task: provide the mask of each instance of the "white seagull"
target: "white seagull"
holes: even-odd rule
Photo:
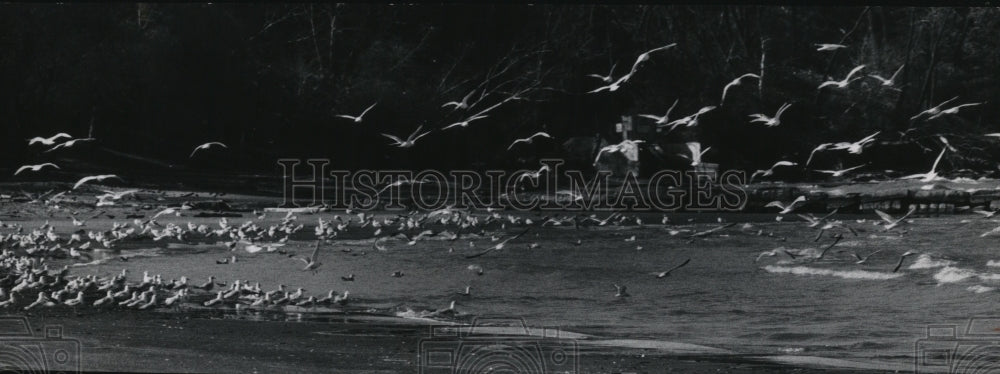
[[[112,174],[106,174],[108,175],[103,175],[89,176],[82,178],[73,185],[75,186],[71,189],[76,189],[82,185],[94,181],[102,181],[106,179],[112,178],[116,178],[120,180],[121,178],[116,175]]]
[[[38,143],[49,146],[55,144],[56,141],[62,138],[67,138],[72,139],[71,135],[64,133],[59,133],[48,138],[39,137],[35,137],[29,140],[29,145],[34,145],[32,144]]]
[[[930,116],[928,119],[929,120],[935,119],[947,114],[957,114],[962,107],[968,107],[981,105],[984,103],[967,103],[948,108],[949,109],[944,109],[937,113]]]
[[[793,211],[799,203],[807,201],[805,196],[800,196],[787,205],[782,204],[780,201],[773,201],[765,205],[765,207],[776,207],[782,210],[777,214],[781,214],[781,215],[789,213]]]
[[[757,170],[751,175],[750,182],[752,182],[757,176],[766,177],[771,175],[774,173],[774,169],[780,166],[796,166],[798,163],[787,161],[778,161],[768,169],[764,170]]]
[[[784,111],[788,109],[792,105],[788,103],[783,103],[779,108],[773,118],[763,114],[753,114],[749,116],[755,118],[750,121],[752,123],[761,123],[766,126],[771,127],[779,125],[781,124],[780,118]]]
[[[587,77],[591,77],[599,79],[606,83],[611,83],[613,80],[613,73],[615,68],[617,64],[613,64],[607,76],[603,76],[598,74],[588,74]]]
[[[727,93],[730,88],[741,84],[741,81],[746,78],[751,78],[760,79],[760,75],[749,73],[747,73],[735,79],[727,84],[723,89],[719,107],[722,106],[727,95]]]
[[[670,128],[668,132],[673,130],[677,127],[681,125],[685,125],[687,127],[693,127],[697,125],[699,117],[704,114],[715,109],[715,106],[707,106],[703,107],[693,114],[676,120],[666,124],[659,125],[659,127],[669,126]]]
[[[455,127],[467,127],[473,121],[480,119],[487,118],[487,115],[476,115],[459,122],[453,123],[441,129],[446,130]]]
[[[392,144],[400,148],[409,148],[414,146],[416,141],[420,138],[430,133],[430,131],[419,134],[419,133],[422,128],[422,124],[412,133],[408,137],[405,141],[396,136],[388,134],[383,133],[380,134],[396,142]]]
[[[336,115],[336,117],[343,118],[351,120],[356,123],[358,123],[362,122],[363,118],[364,115],[370,110],[374,107],[376,106],[377,102],[376,102],[364,110],[362,113],[355,117],[356,116],[344,115]]]
[[[517,139],[512,142],[507,149],[508,150],[512,149],[516,144],[521,143],[525,143],[529,144],[532,143],[533,139],[537,137],[542,137],[552,139],[552,136],[545,132],[538,132],[528,137]]]
[[[40,171],[43,167],[50,166],[54,168],[59,169],[57,165],[53,163],[42,163],[44,164],[30,165],[25,165],[20,167],[14,174],[15,176],[25,170],[29,169],[34,172]]]
[[[941,112],[941,108],[946,105],[953,101],[958,99],[958,95],[941,103],[934,107],[925,110],[915,115],[910,118],[911,121],[921,117],[925,115],[932,116],[937,114]]]
[[[68,148],[74,146],[78,142],[83,142],[97,140],[94,138],[82,138],[78,139],[73,139],[56,145],[50,149],[44,152],[51,152],[57,149],[62,148]]]
[[[865,166],[864,164],[840,170],[815,170],[813,171],[826,174],[830,174],[832,178],[833,177],[842,177],[847,173],[851,171]]]
[[[705,153],[711,149],[711,147],[706,148],[702,150],[700,142],[688,142],[686,144],[691,154],[690,156],[682,154],[677,154],[686,159],[691,160],[691,166],[697,166],[701,164],[702,157]]]
[[[819,89],[829,86],[835,86],[838,88],[845,88],[847,85],[855,80],[860,79],[860,77],[852,79],[850,78],[857,73],[865,67],[865,65],[859,65],[850,71],[844,79],[840,81],[827,81],[822,83],[818,88]]]
[[[939,178],[936,168],[941,160],[943,155],[947,150],[947,148],[943,148],[941,152],[935,161],[930,171],[926,173],[915,174],[903,177],[900,179],[920,179],[921,182],[929,182],[935,180]]]
[[[896,219],[887,213],[876,209],[875,212],[885,223],[885,231],[888,231],[904,222],[909,216],[916,212],[916,206],[912,206],[908,212],[900,218]]]
[[[295,257],[297,258],[305,263],[305,267],[300,270],[304,271],[311,270],[316,271],[317,268],[323,264],[317,261],[317,257],[320,246],[320,242],[318,239],[313,251],[309,257]]]
[[[867,75],[870,77],[878,80],[881,82],[881,86],[886,87],[891,87],[895,85],[895,80],[900,72],[901,72],[905,65],[905,64],[899,67],[893,74],[892,76],[887,79],[882,77],[878,75]]]
[[[228,148],[226,145],[220,142],[210,142],[203,144],[196,147],[194,149],[190,155],[189,158],[193,157],[198,150],[207,150],[212,147],[215,146],[219,146],[223,148]]]
[[[455,101],[447,102],[440,107],[454,106],[452,109],[453,111],[459,109],[466,109],[470,106],[468,102],[471,97],[475,92],[474,90],[468,93],[460,102]]]
[[[657,125],[663,125],[669,123],[669,117],[672,111],[676,106],[680,99],[676,99],[674,103],[669,107],[665,115],[661,117],[662,116],[658,116],[651,114],[639,114],[639,118],[640,117],[646,118],[654,120]]]
[[[838,44],[817,43],[814,45],[818,47],[816,51],[833,51],[847,47],[846,45]]]
[[[637,70],[640,64],[650,59],[650,53],[668,49],[677,45],[673,43],[668,45],[652,49],[639,55],[632,67],[629,73],[625,74],[617,80],[605,86],[603,86],[588,92],[589,93],[595,93],[607,90],[608,92],[613,92],[620,88],[624,83],[628,81]]]

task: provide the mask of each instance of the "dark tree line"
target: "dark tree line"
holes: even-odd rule
[[[812,7],[548,5],[515,5],[213,4],[6,4],[0,7],[0,112],[6,130],[0,140],[6,168],[55,158],[108,161],[125,154],[188,168],[271,171],[278,157],[331,157],[338,168],[384,167],[427,168],[511,167],[538,157],[561,155],[560,143],[569,137],[599,135],[616,142],[613,125],[621,114],[662,113],[679,98],[674,117],[689,114],[706,105],[718,105],[723,85],[743,73],[761,74],[760,84],[747,82],[730,92],[725,105],[704,116],[697,127],[683,128],[661,136],[664,142],[698,141],[714,149],[705,158],[731,168],[761,168],[781,159],[803,162],[815,144],[832,141],[853,141],[880,130],[880,141],[913,145],[922,151],[898,156],[922,166],[942,148],[936,134],[943,134],[962,151],[945,156],[953,168],[994,169],[999,147],[980,135],[996,131],[1000,88],[1000,10],[994,8]],[[472,114],[440,107],[446,101],[459,100],[472,90],[478,103],[471,113],[511,98],[470,127],[433,132],[411,149],[392,149],[380,132],[405,136],[417,128],[438,129]],[[615,77],[625,73],[640,52],[674,42],[677,48],[652,56],[623,88],[614,93],[584,94],[602,83],[586,74],[604,74],[616,64]],[[91,147],[45,154],[23,140],[60,132],[99,138]],[[815,89],[826,78],[839,79],[861,63],[867,66],[861,73],[888,76],[904,63],[896,90],[883,88],[873,79],[861,79],[845,89]],[[932,121],[910,121],[911,115],[952,97],[987,104]],[[771,114],[785,102],[792,104],[779,126],[771,128],[748,124],[749,113]],[[506,153],[511,140],[545,130],[558,139]],[[194,145],[220,140],[232,148],[194,161],[187,158]],[[338,114],[356,114],[376,101],[378,106],[359,124],[334,117]],[[835,52],[817,52],[814,43],[842,43],[849,47]],[[822,160],[826,165],[856,162],[839,156]],[[100,156],[106,148],[120,156]]]

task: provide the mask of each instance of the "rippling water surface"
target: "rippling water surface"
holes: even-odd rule
[[[670,230],[702,230],[720,225],[716,223],[689,223],[686,218],[674,218],[675,224],[590,227],[576,230],[571,227],[536,227],[501,250],[468,260],[463,256],[493,245],[491,233],[501,236],[521,228],[490,229],[484,237],[465,236],[456,241],[428,239],[411,246],[400,240],[383,241],[388,251],[373,250],[367,232],[347,233],[320,253],[321,268],[317,273],[299,271],[303,263],[284,254],[235,252],[239,258],[236,264],[218,265],[214,261],[231,255],[222,245],[187,246],[152,243],[122,252],[135,255],[126,262],[116,260],[74,268],[74,274],[114,274],[124,267],[133,270],[133,280],[144,270],[171,279],[186,275],[199,285],[211,274],[227,282],[237,278],[261,283],[269,291],[279,284],[305,288],[307,294],[324,295],[330,290],[349,290],[358,303],[392,315],[412,316],[456,302],[456,309],[465,316],[520,317],[532,325],[558,326],[566,330],[617,338],[662,340],[698,344],[749,354],[807,355],[904,364],[912,361],[915,341],[923,336],[926,324],[965,323],[969,317],[994,314],[1000,278],[1000,254],[995,236],[979,237],[999,223],[970,216],[919,218],[887,233],[868,217],[845,217],[845,222],[860,230],[858,237],[849,233],[820,260],[810,259],[833,241],[826,237],[814,243],[816,232],[790,216],[784,222],[775,222],[772,216],[728,215],[723,220],[739,223],[710,236],[689,241],[684,234],[671,235]],[[307,226],[306,235],[285,247],[291,254],[311,251],[311,228]],[[653,275],[691,258],[690,264],[659,280]],[[800,255],[794,260],[782,252],[756,260],[760,253],[781,247]],[[626,285],[631,297],[616,298],[614,284]],[[891,271],[905,251],[914,251],[896,274]],[[472,263],[484,267],[483,276],[466,269]],[[862,257],[879,250],[863,264],[856,264],[855,252]],[[471,286],[472,296],[457,295],[467,285]],[[302,223],[314,223],[316,216],[302,215]],[[353,273],[357,280],[348,283],[339,277]],[[715,216],[702,216],[699,221],[715,221]],[[404,272],[402,278],[389,276],[396,271]],[[87,226],[104,227],[96,220]]]

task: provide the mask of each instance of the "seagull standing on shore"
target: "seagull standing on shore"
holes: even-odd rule
[[[364,115],[369,111],[376,106],[377,102],[375,103],[374,103],[363,111],[362,113],[355,117],[355,116],[346,115],[340,114],[341,115],[336,115],[336,117],[343,118],[351,120],[355,123],[359,123],[362,122]]]
[[[220,142],[210,142],[203,144],[196,147],[192,152],[189,157],[190,158],[194,156],[197,151],[201,150],[207,150],[214,146],[218,147],[227,148],[228,148],[226,145]]]

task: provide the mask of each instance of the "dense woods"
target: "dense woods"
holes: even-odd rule
[[[90,146],[194,168],[273,170],[278,157],[331,157],[335,167],[457,168],[510,167],[537,157],[560,155],[560,145],[567,137],[600,135],[615,142],[614,124],[622,114],[663,114],[676,99],[675,117],[718,103],[723,85],[746,72],[763,77],[731,89],[724,105],[703,116],[696,127],[681,127],[661,137],[666,144],[696,140],[713,149],[705,158],[728,168],[763,168],[782,158],[802,162],[819,142],[854,141],[880,130],[879,142],[909,145],[915,152],[888,154],[923,170],[941,148],[937,135],[944,134],[959,151],[944,156],[948,169],[994,170],[1000,146],[981,134],[1000,131],[1000,37],[1000,8],[979,8],[528,5],[188,4],[5,4],[0,9],[0,117],[5,123],[0,142],[4,168],[59,157],[85,157],[89,154],[43,154],[41,148],[29,148],[24,139],[62,132],[99,139]],[[433,132],[412,149],[391,148],[380,132],[405,136],[421,125],[432,130],[463,119],[463,112],[440,107],[446,101],[459,100],[471,91],[481,109],[512,98],[469,127]],[[625,74],[640,52],[671,43],[678,47],[651,57],[619,91],[586,94],[603,83],[586,74]],[[911,121],[910,116],[957,95],[960,102],[986,102],[953,115],[929,121]],[[222,141],[232,148],[214,160],[189,160],[191,148],[206,141]],[[864,78],[844,89],[816,89],[822,81],[842,78],[855,66],[864,64]],[[748,114],[772,113],[785,102],[792,104],[776,128],[750,124]],[[506,152],[510,140],[546,130],[557,139]],[[895,88],[884,88],[867,74],[889,76],[902,65]],[[373,103],[379,104],[358,124],[334,116],[356,114]],[[858,162],[832,156],[816,161],[825,166]],[[816,42],[848,45],[836,51],[816,51]]]

